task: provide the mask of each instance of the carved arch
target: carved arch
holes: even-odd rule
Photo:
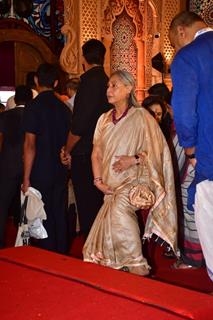
[[[55,63],[57,60],[56,56],[53,54],[51,50],[41,38],[36,34],[27,30],[15,29],[1,29],[0,32],[0,43],[5,41],[20,42],[25,43],[35,48],[40,54],[44,62],[45,61],[51,63]]]
[[[144,3],[131,0],[109,0],[107,5],[106,5],[102,14],[103,19],[102,22],[102,38],[107,50],[106,55],[106,60],[105,67],[108,74],[110,74],[111,70],[111,65],[110,54],[111,48],[113,41],[112,26],[117,17],[125,10],[129,17],[131,17],[136,30],[134,39],[136,46],[137,50],[136,73],[136,78],[137,82],[136,85],[137,95],[140,101],[143,97],[144,79],[144,40],[143,27],[144,23],[143,8]]]
[[[142,16],[140,11],[139,8],[134,1],[130,0],[109,0],[107,4],[107,6],[105,2],[105,7],[103,11],[102,18],[103,16],[102,27],[102,36],[111,35],[112,33],[112,27],[113,23],[116,19],[116,17],[120,15],[123,11],[125,9],[128,15],[132,18],[136,28],[136,35],[138,38],[142,37]]]
[[[14,59],[14,67],[15,83],[11,84],[16,86],[25,83],[26,79],[26,74],[30,71],[35,71],[40,64],[45,62],[52,63],[57,63],[58,60],[54,53],[51,50],[49,46],[45,40],[29,28],[24,29],[22,28],[26,26],[24,24],[14,23],[12,20],[12,25],[8,24],[6,28],[0,29],[0,38],[1,50],[5,49],[4,43],[11,42],[14,44],[11,48]],[[2,61],[1,68],[5,71],[5,66]]]

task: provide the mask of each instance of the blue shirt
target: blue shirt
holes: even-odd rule
[[[182,48],[176,55],[171,67],[173,87],[172,104],[174,115],[174,119],[180,145],[185,148],[190,147],[195,147],[197,163],[195,168],[196,174],[196,181],[202,181],[208,179],[213,181],[213,32],[209,31],[200,35],[189,44]]]

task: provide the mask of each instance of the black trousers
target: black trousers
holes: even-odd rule
[[[20,206],[21,208],[20,199],[20,193],[22,178],[20,177],[16,177],[18,178],[14,178],[0,179],[0,248],[4,248],[5,246],[5,231],[8,214],[12,204],[15,204],[12,209],[13,211],[12,213],[14,216],[17,224],[20,214]]]
[[[64,254],[68,253],[68,231],[67,208],[67,185],[66,181],[58,183],[57,182],[49,184],[41,181],[31,181],[31,186],[39,190],[42,196],[42,200],[44,203],[44,208],[47,215],[47,220],[43,220],[43,224],[48,234],[48,238],[39,240],[36,243],[39,247],[48,250]]]
[[[103,203],[103,193],[96,188],[93,183],[93,177],[91,159],[91,155],[85,155],[81,156],[72,156],[71,173],[71,177],[75,194],[80,226],[80,231],[83,235],[87,236],[89,232],[99,210]]]

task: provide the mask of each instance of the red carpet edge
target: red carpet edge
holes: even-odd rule
[[[95,264],[85,263],[80,260],[61,255],[31,247],[14,248],[6,249],[0,251],[0,260],[5,261],[43,272],[72,281],[74,281],[114,295],[134,301],[178,315],[186,319],[205,320],[212,319],[213,305],[212,296],[207,295],[202,293],[160,282],[147,278],[137,276],[103,267]]]

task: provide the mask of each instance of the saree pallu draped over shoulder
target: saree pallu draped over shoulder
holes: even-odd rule
[[[92,227],[83,249],[84,260],[97,263],[117,269],[124,267],[139,267],[149,269],[146,259],[142,256],[142,248],[137,216],[135,211],[139,209],[130,204],[129,199],[129,192],[132,186],[136,185],[138,182],[147,184],[155,195],[156,202],[150,211],[148,217],[145,227],[143,238],[151,238],[154,233],[169,244],[176,253],[177,249],[177,218],[175,194],[173,171],[170,153],[169,149],[159,126],[154,118],[145,109],[132,107],[124,118],[115,125],[112,122],[111,111],[102,115],[99,119],[96,128],[94,136],[94,145],[99,145],[102,152],[102,180],[106,184],[114,191],[112,195],[105,195],[104,203],[100,210]],[[116,156],[126,155],[131,156],[141,153],[146,153],[145,165],[135,165],[126,170],[121,173],[114,172],[112,166],[116,160]]]

